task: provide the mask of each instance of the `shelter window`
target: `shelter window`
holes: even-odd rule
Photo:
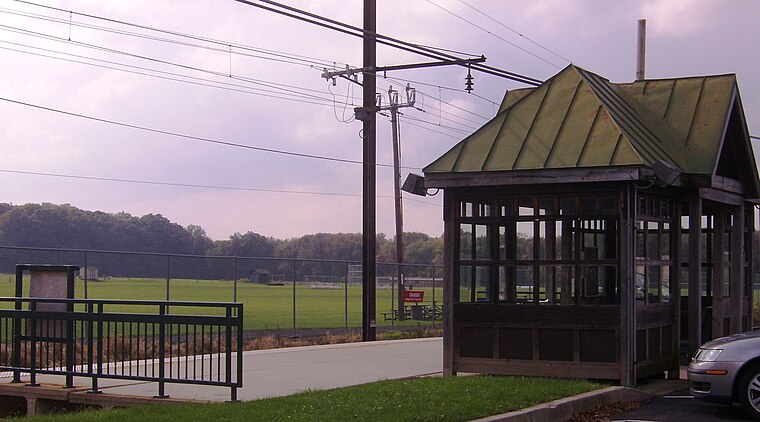
[[[461,211],[456,222],[460,228],[456,265],[459,269],[459,302],[488,302],[562,304],[584,303],[595,304],[617,303],[619,298],[617,250],[620,211],[618,196],[609,194],[565,195],[514,196],[461,201],[459,207]]]
[[[674,221],[674,203],[670,199],[647,195],[641,195],[638,200],[638,207],[637,211],[635,253],[636,263],[634,280],[635,284],[635,296],[637,302],[650,304],[671,301],[671,291],[675,288],[675,283],[671,285],[674,273],[673,264],[673,227],[680,227],[685,221],[678,222]]]

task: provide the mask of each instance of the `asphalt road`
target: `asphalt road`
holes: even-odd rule
[[[726,421],[745,421],[750,420],[739,405],[727,406],[709,403],[693,398],[687,390],[679,390],[653,400],[634,410],[615,416],[611,420],[620,421],[635,421],[639,422],[648,421],[668,422],[673,421],[703,422]]]

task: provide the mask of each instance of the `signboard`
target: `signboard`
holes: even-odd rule
[[[405,289],[403,296],[404,301],[407,302],[420,302],[424,301],[424,291],[406,290]]]

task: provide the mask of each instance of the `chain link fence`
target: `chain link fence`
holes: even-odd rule
[[[76,298],[96,299],[162,300],[210,302],[240,302],[244,304],[244,331],[271,330],[299,335],[306,330],[347,330],[361,327],[362,288],[361,263],[352,261],[287,258],[202,256],[148,253],[16,247],[0,246],[0,296],[11,297],[15,295],[15,265],[20,264],[76,265],[80,267],[75,285]],[[413,327],[422,329],[439,327],[443,292],[442,267],[432,265],[381,263],[377,266],[376,295],[377,327]],[[399,313],[399,279],[404,281],[405,288],[423,292],[423,302],[405,305]],[[409,312],[410,305],[423,306],[428,312]],[[29,281],[26,275],[23,284],[23,296],[29,295]]]

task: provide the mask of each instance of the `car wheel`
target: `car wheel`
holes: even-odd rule
[[[742,405],[745,410],[750,417],[756,420],[760,420],[760,365],[756,364],[745,373],[739,385],[739,398]]]

